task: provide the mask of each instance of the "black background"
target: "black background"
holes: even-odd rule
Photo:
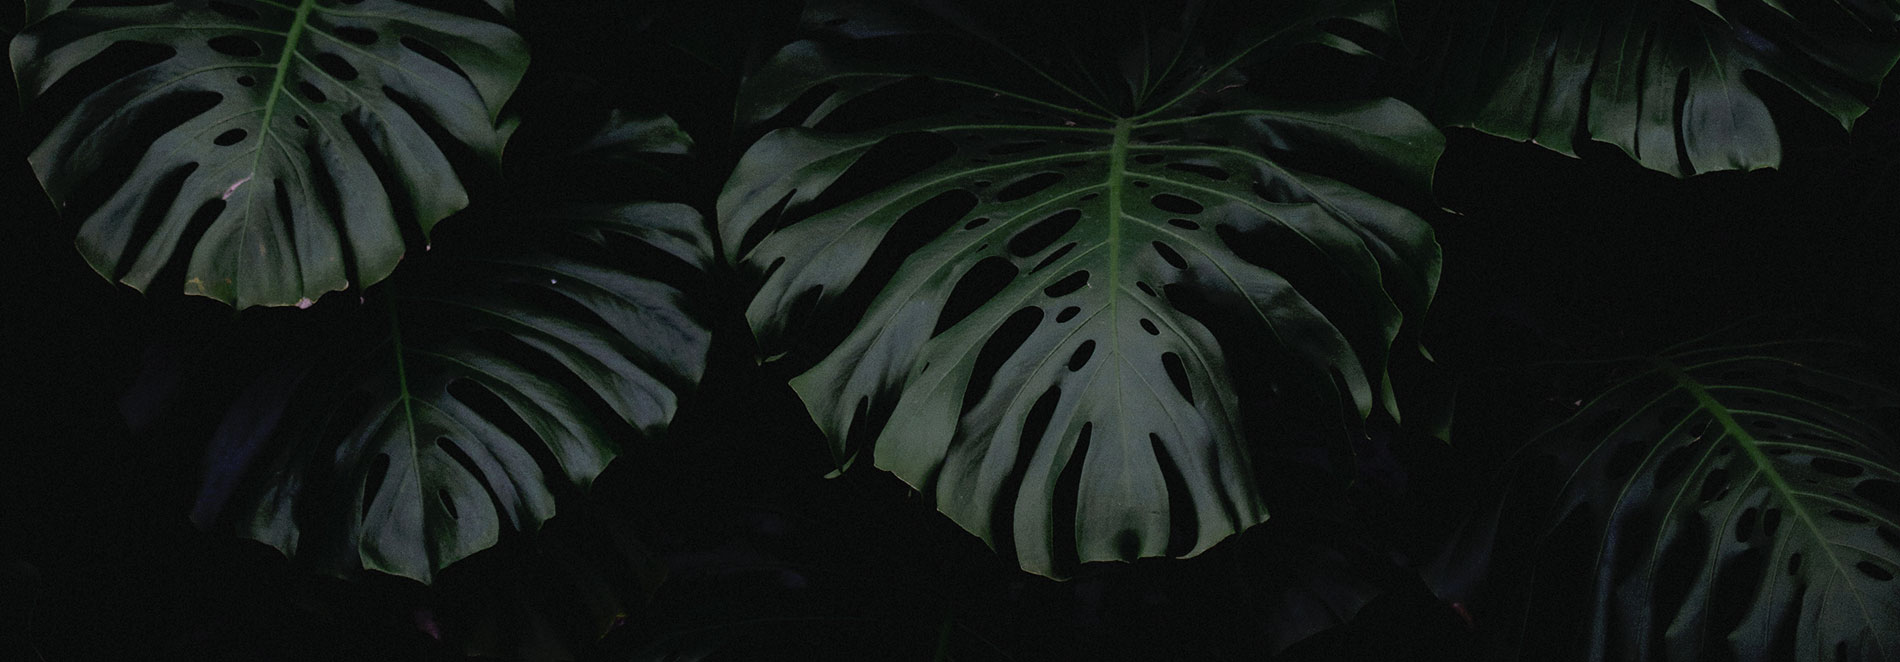
[[[1290,648],[1279,659],[1465,659],[1502,614],[1432,595],[1419,573],[1465,506],[1480,498],[1503,456],[1566,410],[1575,386],[1509,368],[1539,361],[1636,355],[1756,316],[1878,318],[1895,308],[1900,272],[1900,102],[1883,100],[1850,136],[1785,90],[1764,89],[1785,132],[1782,169],[1678,179],[1639,168],[1611,146],[1587,145],[1581,160],[1464,130],[1450,129],[1430,219],[1445,250],[1445,274],[1432,312],[1415,330],[1440,360],[1430,384],[1459,386],[1453,446],[1398,428],[1377,431],[1390,467],[1348,506],[1273,519],[1194,559],[1092,567],[1066,583],[1019,573],[884,473],[860,470],[834,480],[824,442],[777,370],[755,365],[742,323],[743,283],[725,274],[707,306],[717,325],[712,371],[665,438],[632,444],[586,496],[563,502],[560,518],[447,571],[433,588],[376,576],[347,581],[311,575],[264,545],[194,528],[187,520],[206,435],[245,380],[231,379],[168,405],[156,423],[134,433],[119,408],[141,372],[181,354],[217,366],[265,346],[293,351],[312,332],[292,310],[244,313],[157,287],[149,297],[97,277],[72,249],[73,221],[55,215],[25,164],[26,135],[0,130],[0,269],[0,367],[8,409],[0,429],[0,659],[454,659],[469,651],[503,657],[553,651],[596,660],[702,650],[719,659],[929,659],[941,644],[956,659],[1263,659],[1289,636],[1278,601],[1377,595],[1353,619]],[[520,14],[536,58],[516,104],[530,126],[578,108],[629,107],[670,113],[700,142],[701,157],[677,197],[705,207],[747,136],[729,134],[731,95],[741,70],[791,37],[796,8],[787,4],[579,2],[530,3]],[[17,127],[19,108],[3,103],[0,127]],[[10,33],[18,15],[0,2]]]

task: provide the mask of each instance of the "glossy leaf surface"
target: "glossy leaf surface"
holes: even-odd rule
[[[1418,6],[1431,13],[1418,33],[1420,54],[1436,62],[1436,75],[1422,78],[1421,105],[1439,121],[1538,144],[1574,156],[1578,139],[1614,144],[1647,168],[1681,176],[1721,170],[1748,170],[1778,166],[1782,157],[1781,136],[1761,86],[1783,86],[1850,129],[1865,111],[1900,54],[1900,4],[1885,0],[1840,3],[1827,0],[1671,0],[1655,2],[1561,2],[1553,0],[1489,0],[1478,2],[1442,2]]]
[[[1429,226],[1404,208],[1339,180],[1340,176],[1416,190],[1427,184],[1443,140],[1418,112],[1395,100],[1310,105],[1269,101],[1236,67],[1301,42],[1353,48],[1351,39],[1319,28],[1322,18],[1349,17],[1361,29],[1383,25],[1378,3],[1284,3],[1217,53],[1182,48],[1170,22],[1155,18],[1135,40],[1013,39],[1021,24],[990,31],[982,17],[935,13],[918,4],[818,3],[806,16],[821,36],[784,47],[742,91],[740,118],[759,121],[786,113],[800,125],[765,134],[745,155],[718,202],[726,249],[765,280],[747,315],[768,355],[813,342],[808,326],[857,320],[794,385],[844,464],[875,444],[875,462],[921,491],[954,520],[1033,572],[1062,575],[1081,562],[1196,553],[1266,517],[1243,421],[1265,390],[1285,390],[1346,420],[1363,419],[1379,399],[1387,349],[1404,316],[1423,311],[1437,282],[1439,254]],[[1086,53],[1115,49],[1124,67],[1078,70],[1063,49]],[[1262,386],[1245,402],[1235,380]]]
[[[1668,358],[1659,367],[1613,388],[1546,436],[1540,447],[1558,459],[1564,477],[1551,521],[1586,522],[1595,568],[1588,568],[1590,595],[1578,650],[1591,660],[1703,659],[1892,660],[1900,656],[1900,584],[1900,452],[1889,424],[1900,394],[1856,376],[1852,351],[1827,343],[1777,343],[1688,353]],[[1538,574],[1575,573],[1580,569],[1539,564]]]
[[[388,276],[405,251],[405,230],[425,240],[434,223],[467,205],[468,197],[448,155],[468,154],[497,163],[503,141],[495,121],[527,66],[527,51],[519,36],[500,23],[395,0],[268,2],[253,0],[189,0],[142,6],[61,8],[62,2],[28,2],[38,20],[12,41],[11,59],[30,111],[57,115],[29,159],[54,204],[81,217],[77,245],[98,273],[144,291],[173,259],[185,260],[184,291],[242,306],[307,305],[327,292],[372,284]],[[500,18],[493,3],[470,3],[466,8]]]
[[[617,453],[616,431],[599,417],[612,414],[646,437],[656,434],[670,422],[680,394],[696,385],[704,370],[710,331],[689,310],[689,296],[699,288],[712,251],[700,214],[683,204],[651,202],[575,204],[531,196],[497,234],[420,258],[413,275],[392,283],[394,298],[370,305],[387,308],[383,341],[367,348],[345,343],[332,362],[319,361],[294,388],[250,388],[255,395],[281,390],[292,395],[277,413],[254,403],[234,407],[213,447],[212,471],[194,516],[201,524],[215,520],[235,493],[231,516],[241,532],[337,572],[365,568],[426,581],[440,568],[495,543],[503,527],[530,530],[554,514],[556,490],[565,483],[585,488]],[[629,135],[648,151],[682,152],[684,137],[668,119],[619,116],[600,136]],[[268,443],[279,459],[246,471],[248,459]],[[299,381],[295,370],[278,373],[275,384]],[[576,155],[572,167],[591,167]]]

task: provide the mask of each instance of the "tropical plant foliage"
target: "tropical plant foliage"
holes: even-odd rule
[[[13,39],[12,58],[24,97],[38,112],[61,113],[29,159],[58,208],[82,217],[77,245],[97,272],[143,291],[181,251],[187,255],[185,290],[237,305],[308,305],[326,292],[373,284],[388,276],[404,253],[405,231],[425,239],[435,222],[466,206],[468,198],[445,152],[461,150],[497,161],[504,139],[495,122],[526,67],[526,49],[518,34],[495,22],[391,0],[349,3],[192,1],[129,7],[87,7],[55,12],[66,2],[29,1],[29,16],[47,16]],[[136,63],[105,74],[85,66],[110,49],[136,53]]]
[[[21,173],[4,181],[26,219],[5,260],[22,302],[0,315],[23,394],[88,393],[42,409],[49,429],[12,434],[55,462],[3,461],[9,493],[102,494],[97,513],[235,533],[318,588],[282,602],[305,622],[390,624],[460,653],[535,658],[745,658],[805,647],[847,658],[1466,659],[1470,658],[1893,660],[1900,657],[1900,464],[1890,327],[1868,322],[1812,342],[1821,315],[1780,313],[1792,330],[1759,343],[1643,355],[1767,306],[1892,309],[1895,105],[1880,94],[1900,57],[1900,7],[1891,0],[1604,1],[1044,0],[526,3],[480,0],[0,0],[21,105],[0,119]],[[0,546],[0,645],[11,639],[13,578],[37,576]],[[385,599],[373,610],[344,603],[319,575],[341,576]],[[59,363],[130,364],[127,347],[146,347],[137,382]],[[161,653],[202,655],[203,629],[157,628],[174,637]],[[12,503],[0,509],[0,534],[34,544],[96,535],[14,536]],[[58,595],[91,595],[64,567]],[[1499,469],[1509,490],[1474,478]]]
[[[1616,385],[1544,437],[1531,455],[1553,457],[1561,479],[1547,537],[1561,526],[1583,528],[1595,560],[1579,646],[1590,660],[1692,659],[1760,654],[1786,660],[1893,659],[1900,636],[1900,594],[1893,581],[1900,568],[1900,447],[1881,418],[1900,407],[1900,392],[1845,369],[1866,357],[1866,349],[1828,342],[1785,342],[1689,351],[1657,360],[1654,368]],[[1578,571],[1532,559],[1540,574]]]
[[[1900,56],[1900,5],[1889,1],[1831,2],[1816,0],[1671,0],[1659,2],[1563,2],[1548,0],[1421,3],[1419,47],[1441,54],[1428,60],[1435,75],[1416,93],[1439,121],[1538,144],[1574,156],[1578,140],[1595,140],[1613,144],[1646,167],[1680,176],[1723,170],[1749,170],[1780,165],[1783,151],[1770,106],[1761,91],[1763,84],[1783,86],[1851,130]]]
[[[1036,573],[1065,572],[1077,562],[1195,554],[1266,516],[1241,418],[1260,400],[1238,396],[1235,355],[1268,368],[1267,386],[1300,393],[1352,420],[1367,417],[1384,383],[1385,355],[1405,315],[1422,313],[1437,282],[1438,252],[1428,225],[1407,210],[1340,181],[1342,177],[1425,186],[1443,141],[1426,119],[1396,100],[1320,105],[1277,102],[1237,70],[1243,60],[1284,52],[1291,42],[1346,39],[1323,30],[1327,14],[1279,17],[1221,52],[1204,52],[1161,34],[1106,34],[1031,50],[1002,33],[941,14],[892,15],[863,5],[818,3],[804,20],[821,35],[781,49],[742,91],[740,117],[772,118],[822,84],[816,107],[753,145],[721,196],[722,232],[729,250],[766,279],[747,316],[769,353],[811,317],[858,316],[856,327],[794,385],[845,462],[875,446],[876,464],[915,486],[958,522]],[[1062,49],[1107,49],[1132,44],[1116,61],[1135,63],[1126,70],[1054,70]],[[878,97],[938,112],[862,120],[858,131],[835,127]],[[890,53],[957,53],[956,62],[895,63]],[[845,294],[855,287],[877,292],[861,313]],[[929,77],[922,89],[897,89],[915,76]]]

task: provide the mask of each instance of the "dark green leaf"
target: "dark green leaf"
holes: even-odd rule
[[[1253,34],[1216,57],[1190,49],[1148,49],[1172,29],[1162,20],[1130,39],[1011,41],[1012,25],[990,30],[976,17],[933,14],[920,7],[820,3],[807,16],[828,35],[787,46],[746,84],[738,117],[759,121],[816,100],[797,126],[767,133],[744,156],[718,202],[726,249],[766,280],[747,314],[768,354],[819,341],[826,356],[792,383],[844,461],[875,443],[875,461],[924,493],[953,519],[1032,571],[1055,575],[1080,562],[1198,553],[1266,516],[1242,419],[1264,399],[1242,399],[1236,379],[1288,392],[1281,402],[1313,402],[1347,420],[1363,419],[1379,399],[1388,347],[1404,316],[1423,311],[1436,285],[1440,257],[1429,226],[1404,209],[1334,178],[1347,177],[1413,190],[1428,182],[1442,138],[1417,112],[1395,100],[1316,106],[1272,101],[1229,65],[1297,42],[1350,43],[1316,27],[1326,12],[1286,10],[1279,23],[1246,24]],[[1127,69],[1084,67],[1062,57],[1132,44]],[[841,341],[806,329],[856,319]]]
[[[62,1],[29,2],[31,16],[46,16],[12,40],[12,63],[29,105],[70,77],[88,86],[77,106],[57,119],[29,158],[47,192],[62,210],[77,202],[85,215],[76,242],[85,258],[102,275],[144,290],[181,251],[187,254],[184,290],[242,306],[308,304],[326,292],[373,284],[389,275],[404,252],[404,226],[425,237],[436,222],[467,205],[468,196],[446,153],[465,151],[497,161],[504,137],[495,129],[498,115],[526,68],[527,54],[520,37],[503,25],[393,0],[270,2],[251,0],[193,0],[146,6],[61,9]],[[107,50],[130,43],[156,46],[163,58],[105,82],[91,81],[93,63],[113,58]],[[129,171],[112,163],[138,155]]]
[[[1442,123],[1473,128],[1575,155],[1576,140],[1592,139],[1614,144],[1646,167],[1679,176],[1722,170],[1749,170],[1780,165],[1781,137],[1757,86],[1769,81],[1786,87],[1851,129],[1900,55],[1900,4],[1887,0],[1836,2],[1828,0],[1672,0],[1653,2],[1562,2],[1554,0],[1459,1],[1429,4],[1429,25],[1420,30],[1422,46],[1440,54],[1437,75],[1421,78],[1421,105]]]
[[[1538,448],[1558,458],[1563,478],[1551,521],[1588,522],[1582,559],[1594,559],[1594,567],[1580,569],[1537,562],[1555,555],[1546,547],[1530,554],[1539,575],[1588,572],[1586,660],[1712,659],[1893,660],[1900,656],[1900,508],[1900,449],[1882,417],[1900,404],[1900,394],[1855,377],[1862,358],[1855,348],[1829,343],[1776,343],[1691,352],[1663,359],[1656,369],[1618,385],[1546,435]]]
[[[683,204],[648,202],[578,205],[531,197],[515,220],[475,245],[458,245],[419,263],[387,302],[387,336],[373,348],[345,344],[289,393],[294,398],[282,416],[254,406],[234,407],[213,449],[213,470],[194,517],[203,524],[216,519],[231,491],[219,489],[247,471],[245,459],[267,440],[282,451],[278,462],[245,478],[255,494],[241,495],[234,518],[241,532],[339,573],[365,568],[426,581],[440,568],[495,543],[502,528],[531,529],[553,515],[557,485],[587,486],[618,451],[598,413],[611,413],[647,437],[660,432],[672,418],[679,393],[694,387],[703,373],[710,332],[688,309],[688,295],[699,288],[712,251],[700,214]],[[615,117],[639,125],[610,127],[600,135],[680,135],[670,119]],[[680,153],[683,142],[648,142],[649,151]],[[628,151],[589,144],[624,158]]]

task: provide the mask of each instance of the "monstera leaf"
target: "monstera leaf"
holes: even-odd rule
[[[1852,347],[1819,343],[1784,343],[1694,352],[1665,358],[1654,370],[1618,385],[1546,435],[1542,448],[1557,458],[1563,480],[1551,520],[1586,522],[1594,569],[1588,571],[1587,660],[1713,659],[1900,660],[1900,452],[1890,429],[1900,394],[1831,366],[1858,364]],[[1543,565],[1537,574],[1571,574],[1578,569]]]
[[[46,16],[12,40],[12,62],[30,111],[58,116],[29,160],[57,207],[83,217],[77,240],[80,251],[98,273],[144,290],[180,251],[188,253],[184,291],[242,306],[308,304],[326,292],[375,283],[388,276],[405,251],[405,228],[424,239],[437,221],[466,206],[468,199],[448,154],[470,154],[497,161],[503,141],[495,120],[526,68],[526,49],[518,35],[498,23],[396,0],[305,0],[283,3],[252,0],[183,0],[142,6],[63,8],[69,2],[30,0],[29,16]],[[507,5],[471,3],[466,7],[496,17]],[[81,96],[70,108],[59,99]]]
[[[1383,25],[1379,3],[1273,3],[1271,12],[1237,5],[1198,17],[1207,30],[1245,26],[1219,53],[1180,48],[1182,32],[1160,20],[1137,35],[1076,35],[1079,27],[1034,23],[1036,14],[959,16],[904,3],[818,3],[805,17],[819,36],[787,46],[745,85],[739,117],[756,121],[786,114],[800,125],[768,132],[743,157],[718,202],[726,249],[765,280],[747,315],[769,355],[816,343],[824,357],[792,383],[845,464],[874,446],[875,462],[925,494],[953,519],[1032,572],[1060,575],[1079,562],[1197,553],[1266,516],[1243,421],[1266,401],[1314,403],[1334,420],[1362,420],[1379,399],[1387,350],[1404,316],[1423,311],[1436,286],[1440,256],[1431,230],[1417,215],[1335,177],[1422,189],[1441,149],[1441,136],[1417,112],[1395,100],[1306,105],[1272,101],[1240,72],[1243,65],[1303,43],[1358,48],[1347,36]],[[1125,45],[1122,69],[1076,72],[1076,54]],[[841,319],[857,323],[841,340],[810,330]]]
[[[1538,144],[1573,156],[1578,138],[1613,143],[1647,168],[1682,176],[1721,170],[1749,170],[1780,165],[1781,139],[1758,87],[1769,80],[1786,87],[1851,129],[1900,55],[1900,4],[1887,0],[1836,2],[1828,0],[1667,0],[1655,2],[1562,2],[1555,0],[1490,0],[1427,3],[1425,47],[1437,52],[1438,75],[1423,77],[1422,104],[1439,121]]]
[[[248,393],[262,401],[234,406],[211,452],[211,470],[194,516],[201,524],[228,518],[245,534],[340,573],[362,568],[428,581],[436,570],[495,543],[503,525],[528,530],[554,514],[556,489],[565,483],[586,487],[616,453],[616,441],[596,413],[610,413],[648,436],[669,423],[679,394],[695,385],[703,372],[710,333],[685,306],[699,286],[712,250],[699,214],[683,204],[650,202],[571,204],[529,196],[495,234],[436,250],[370,305],[386,330],[370,347],[347,343],[309,369],[272,371]],[[665,118],[620,118],[599,136],[629,136],[652,150],[683,151],[685,137]],[[278,448],[278,461],[252,468],[249,461],[267,441]],[[662,135],[674,136],[671,146],[654,143]],[[576,156],[572,168],[594,168]]]

